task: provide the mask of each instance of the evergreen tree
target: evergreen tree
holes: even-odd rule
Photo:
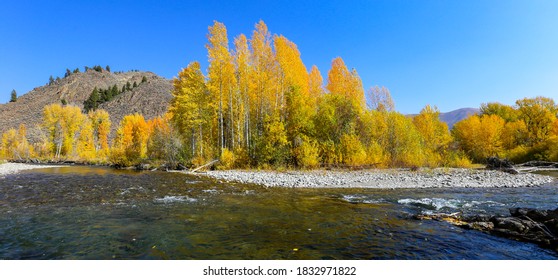
[[[72,72],[75,73],[80,73],[80,72],[79,68],[77,68]]]
[[[131,90],[131,85],[129,81],[126,83],[126,90]]]
[[[134,81],[133,86],[133,88],[136,88],[137,86],[137,82]]]
[[[48,85],[52,85],[54,82],[54,77],[53,79],[52,74],[49,78],[49,82]]]
[[[127,86],[123,85],[121,90],[121,94],[122,93],[126,91],[126,87]]]
[[[141,82],[142,83],[147,82],[147,80],[146,76],[143,76]]]
[[[11,97],[10,102],[16,102],[17,100],[17,94],[14,88],[11,92]]]
[[[114,84],[110,91],[110,96],[109,100],[110,100],[116,96],[120,93],[118,90],[116,83],[115,86]]]
[[[109,86],[109,88],[105,90],[104,98],[103,102],[110,101],[113,97],[112,90]]]
[[[90,96],[84,103],[84,110],[87,112],[94,110],[98,107],[98,104],[100,100],[99,90],[95,87]]]
[[[108,64],[105,69],[107,70],[105,71],[111,72],[110,67]]]
[[[66,72],[64,77],[66,78],[70,76],[72,73],[69,69],[66,69]]]

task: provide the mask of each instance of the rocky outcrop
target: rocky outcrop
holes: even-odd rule
[[[552,249],[558,252],[558,208],[554,210],[543,210],[527,208],[512,208],[510,211],[510,216],[489,216],[483,215],[463,216],[459,213],[449,214],[415,215],[414,218],[422,220],[435,220],[444,221],[460,227],[481,231],[520,241],[535,243],[543,247]]]

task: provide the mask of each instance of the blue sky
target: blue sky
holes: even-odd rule
[[[50,75],[63,77],[66,68],[73,69],[96,65],[110,65],[113,71],[136,69],[151,71],[170,79],[191,61],[198,60],[207,68],[206,38],[207,28],[215,19],[227,25],[230,43],[240,32],[250,36],[256,22],[263,19],[272,33],[282,34],[297,44],[307,68],[317,64],[325,80],[332,59],[340,55],[349,68],[355,68],[361,76],[365,90],[377,84],[390,88],[398,112],[415,113],[427,104],[436,105],[444,112],[463,107],[478,107],[482,102],[499,101],[509,105],[519,98],[543,95],[558,100],[558,1],[410,1],[138,1],[4,1],[0,2],[0,103],[8,102],[12,88],[20,95],[46,83]]]

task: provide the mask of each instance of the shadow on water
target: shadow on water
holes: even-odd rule
[[[76,166],[33,170],[11,175],[0,181],[0,259],[558,259],[557,253],[531,245],[459,228],[441,222],[412,220],[409,216],[421,212],[438,212],[505,213],[508,207],[532,207],[543,208],[556,207],[558,195],[554,187],[511,189],[434,189],[430,190],[310,189],[265,188],[260,186],[217,182],[213,180],[174,173],[124,171],[101,167]]]

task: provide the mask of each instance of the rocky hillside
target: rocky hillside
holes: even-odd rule
[[[172,85],[171,81],[158,76],[150,72],[136,72],[114,73],[103,70],[97,71],[90,69],[83,73],[75,73],[46,85],[34,89],[18,98],[16,102],[0,104],[0,134],[11,128],[17,128],[22,123],[26,125],[31,137],[35,128],[41,121],[44,106],[55,103],[65,103],[83,108],[83,102],[88,99],[94,88],[105,89],[115,85],[120,89],[128,83],[132,84],[135,82],[138,86],[122,93],[110,101],[102,104],[100,108],[107,110],[111,116],[113,132],[124,115],[137,112],[143,114],[148,119],[164,114],[172,97],[171,93]],[[142,78],[146,76],[146,81],[142,83]]]

